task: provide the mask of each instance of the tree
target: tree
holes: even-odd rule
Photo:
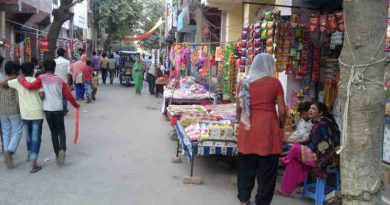
[[[142,16],[140,19],[139,24],[139,28],[137,34],[142,34],[150,30],[158,20],[164,16],[164,5],[162,1],[160,0],[142,0],[141,3],[143,5],[143,9]],[[150,49],[159,48],[159,43],[160,39],[159,30],[156,31],[156,32],[151,35],[148,39],[139,42],[140,47],[141,47],[146,50]],[[160,29],[162,28],[161,26]]]
[[[121,40],[125,36],[134,34],[135,27],[137,24],[139,19],[142,12],[142,6],[139,1],[133,0],[97,0],[93,2],[93,12],[95,21],[98,25],[99,29],[102,31],[98,37],[103,38],[104,42],[104,48],[109,50],[113,43]]]
[[[341,192],[344,205],[358,205],[381,204],[380,187],[381,189],[381,155],[384,115],[384,90],[380,83],[373,83],[371,81],[383,82],[385,63],[383,59],[385,56],[385,41],[383,39],[386,32],[387,6],[387,0],[354,0],[354,1],[343,1],[344,17],[346,29],[343,48],[340,58],[341,78],[341,82],[348,82],[353,67],[345,65],[360,65],[370,63],[372,57],[375,63],[367,67],[355,67],[355,76],[358,80],[353,82],[351,86],[351,93],[349,103],[347,100],[347,95],[348,85],[344,83],[340,87],[339,93],[342,105],[349,104],[349,109],[343,111],[347,116],[347,130],[344,130],[343,134],[347,134],[347,139],[342,141],[344,148],[341,154]],[[359,87],[359,82],[363,77],[372,81],[362,80],[366,89]],[[363,70],[363,75],[358,74]]]
[[[60,3],[60,7],[53,10],[52,14],[54,18],[49,31],[48,34],[49,51],[45,54],[45,59],[54,59],[55,55],[56,46],[58,37],[64,22],[71,19],[72,18],[74,14],[70,12],[70,8],[71,8],[76,4],[81,2],[84,0],[61,0]]]

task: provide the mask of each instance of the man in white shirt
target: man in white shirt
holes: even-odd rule
[[[65,82],[69,84],[67,85],[72,85],[71,80],[70,81],[72,74],[71,76],[70,65],[70,61],[65,58],[65,49],[61,48],[60,47],[57,51],[57,55],[58,55],[57,59],[55,59],[56,64],[55,71],[55,75],[59,76]],[[63,106],[64,116],[67,112],[68,114],[67,104],[67,100],[64,96],[63,98]]]
[[[113,57],[116,61],[116,67],[115,65],[116,74],[115,72],[116,77],[119,77],[119,73],[121,65],[121,58],[118,51],[117,52],[113,54]]]

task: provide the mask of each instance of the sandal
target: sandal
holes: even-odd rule
[[[282,196],[287,197],[288,195],[282,192],[278,189],[277,188],[274,192],[274,195]]]
[[[42,169],[42,167],[38,165],[35,165],[32,169],[31,171],[30,169],[30,173],[35,173]]]

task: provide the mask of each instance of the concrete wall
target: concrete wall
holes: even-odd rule
[[[221,10],[226,12],[226,28],[225,37],[227,42],[234,41],[238,41],[240,37],[243,26],[243,18],[242,3],[228,3],[214,2],[216,3],[209,2],[208,6],[213,7],[215,7]]]

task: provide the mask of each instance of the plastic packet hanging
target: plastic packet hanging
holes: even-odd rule
[[[317,15],[312,15],[309,19],[309,32],[317,32],[319,27],[319,16]]]
[[[336,13],[337,22],[338,26],[338,30],[341,32],[344,32],[345,31],[344,20],[344,16],[342,12],[338,12],[340,13]]]
[[[333,33],[334,32],[338,29],[338,25],[336,16],[334,14],[330,14],[329,16],[328,14],[328,19],[330,31]]]
[[[266,44],[267,47],[272,46],[273,46],[273,42],[272,39],[267,39]]]
[[[261,39],[262,39],[266,40],[267,38],[267,31],[265,28],[263,31],[262,29],[261,35]]]
[[[268,21],[272,21],[273,19],[272,11],[269,11],[265,13],[265,20]]]
[[[327,15],[321,15],[320,18],[320,32],[322,33],[327,32],[328,28],[328,22]]]

